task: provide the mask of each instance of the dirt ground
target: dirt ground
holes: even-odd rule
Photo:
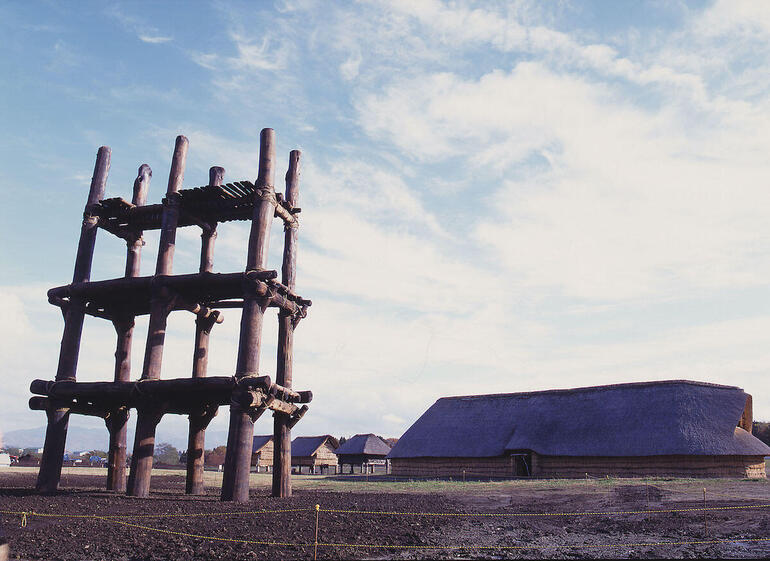
[[[11,546],[11,556],[20,559],[82,560],[312,559],[314,554],[316,503],[319,507],[317,559],[441,559],[594,558],[747,558],[770,557],[770,484],[766,481],[710,480],[565,480],[492,482],[388,481],[383,478],[295,476],[295,495],[287,500],[269,498],[269,475],[252,475],[252,499],[246,504],[221,503],[218,499],[219,474],[206,474],[210,494],[200,497],[185,497],[183,472],[163,471],[153,477],[153,493],[149,499],[137,499],[103,491],[104,469],[65,468],[62,490],[54,496],[38,496],[31,491],[37,470],[29,468],[0,468],[0,511],[34,511],[22,528],[20,514],[2,514],[2,524]],[[361,511],[416,513],[423,514],[369,514]],[[387,547],[352,547],[378,545]]]

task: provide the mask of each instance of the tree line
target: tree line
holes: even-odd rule
[[[770,422],[759,422],[755,421],[752,425],[752,434],[757,438],[770,446]]]

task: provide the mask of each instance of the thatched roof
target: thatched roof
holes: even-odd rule
[[[451,397],[439,399],[408,429],[389,454],[388,458],[431,457],[491,457],[517,450],[530,450],[545,455],[576,456],[725,455],[770,455],[770,447],[737,426],[748,396],[741,388],[688,381],[669,381],[636,383],[523,393]]]
[[[338,455],[363,455],[386,456],[392,448],[379,437],[373,434],[357,434],[343,443],[335,452]]]
[[[292,457],[308,457],[312,456],[328,441],[332,448],[336,449],[339,445],[337,439],[330,435],[323,435],[321,436],[315,436],[297,437],[292,440]]]
[[[273,440],[273,435],[258,435],[253,437],[253,444],[252,453],[256,453],[260,451],[266,445]]]

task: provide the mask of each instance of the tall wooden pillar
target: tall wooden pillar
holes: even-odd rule
[[[186,494],[200,495],[206,493],[203,482],[205,437],[205,430],[216,411],[215,407],[213,411],[201,411],[189,414],[189,425],[186,471],[186,483],[185,490]],[[209,313],[208,310],[199,313],[196,322],[195,348],[193,360],[193,370],[192,374],[193,378],[205,377],[207,373],[209,338],[210,332],[217,319],[217,312]],[[205,229],[201,234],[202,239],[199,272],[211,272],[213,268],[214,244],[217,234],[214,223],[210,229]],[[213,166],[209,171],[209,185],[216,186],[222,185],[225,171],[222,167]]]
[[[126,461],[128,409],[124,406],[111,411],[106,421],[110,436],[107,467],[107,489],[122,492],[126,492]],[[128,309],[123,316],[113,320],[117,335],[114,378],[116,382],[129,381],[131,369],[131,354],[134,324],[134,315]],[[141,253],[144,242],[141,231],[135,231],[127,242],[125,278],[140,276]],[[150,166],[144,163],[139,169],[133,188],[132,205],[141,207],[145,204],[152,174]]]
[[[155,273],[156,277],[172,274],[176,232],[180,211],[179,191],[182,187],[188,144],[188,139],[180,134],[176,140],[163,212],[158,254]],[[128,495],[145,497],[149,495],[155,436],[155,429],[163,414],[164,405],[160,403],[148,403],[138,408],[136,431],[128,483]],[[169,312],[170,295],[163,288],[152,296],[148,332],[141,379],[155,380],[160,378],[167,317]]]
[[[275,132],[271,129],[263,129],[261,133],[259,171],[255,187],[255,204],[249,240],[246,271],[266,269],[268,255],[270,227],[275,211],[274,169],[275,159]],[[251,454],[253,442],[253,421],[248,413],[238,404],[230,404],[230,420],[221,494],[222,501],[247,502],[249,495],[249,478]],[[245,293],[240,328],[239,345],[236,370],[236,378],[258,372],[264,311],[268,304],[268,298]]]
[[[291,430],[288,425],[289,415],[275,411],[274,416],[274,467],[272,485],[272,497],[288,497],[292,495],[291,478]],[[287,388],[292,388],[293,344],[294,325],[292,315],[280,309],[277,356],[276,383]],[[296,281],[297,235],[298,222],[285,224],[285,232],[282,271],[282,283],[294,292]],[[298,202],[301,151],[295,150],[290,153],[289,167],[286,176],[286,186],[285,199],[290,207],[296,207]]]
[[[109,147],[101,146],[98,151],[81,229],[72,282],[89,282],[98,225],[98,217],[92,214],[92,207],[104,198],[106,182],[109,171],[111,152]],[[58,488],[66,443],[66,438],[69,416],[69,410],[53,403],[47,411],[48,421],[44,449],[37,480],[36,489],[41,492],[53,492]],[[56,380],[75,380],[83,325],[85,314],[85,305],[81,298],[72,298],[65,312],[63,337],[62,338]]]

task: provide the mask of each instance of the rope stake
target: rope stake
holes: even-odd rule
[[[704,526],[704,537],[708,537],[708,528],[707,519],[706,504],[707,506],[706,499],[706,488],[703,488],[703,502],[704,510],[703,514]]]
[[[314,561],[317,559],[318,537],[319,515],[320,509],[320,505],[316,503],[315,508],[316,515],[315,520],[315,529],[314,552]]]
[[[24,511],[20,514],[22,515],[21,520],[21,527],[23,528],[27,526],[27,522],[28,522],[27,518],[28,514],[31,518],[32,514],[32,511],[28,512]]]

